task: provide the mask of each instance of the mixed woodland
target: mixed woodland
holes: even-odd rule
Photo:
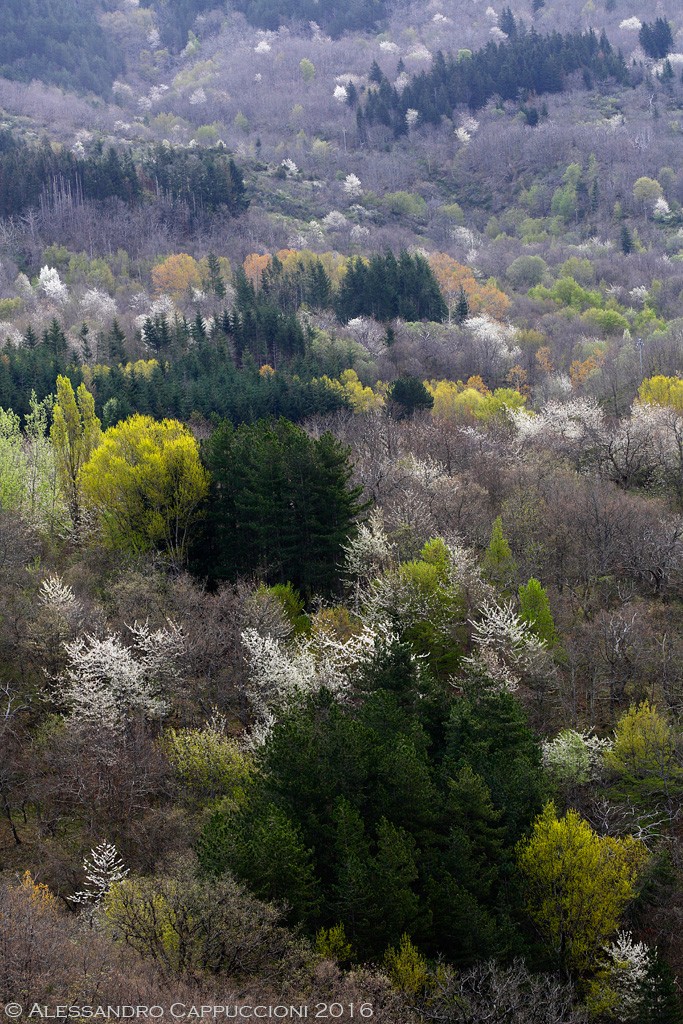
[[[522,0],[508,6],[417,0],[3,0],[0,39],[0,1004],[309,1006],[309,1014],[394,1024],[675,1024],[683,1019],[683,19],[674,0],[648,8],[632,0]]]

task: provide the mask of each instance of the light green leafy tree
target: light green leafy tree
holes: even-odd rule
[[[95,413],[94,397],[82,382],[75,393],[69,378],[61,375],[57,379],[57,397],[53,409],[53,421],[50,435],[54,449],[59,482],[66,500],[73,524],[77,527],[81,519],[81,470],[99,443],[101,436],[101,424]]]
[[[631,837],[619,838],[597,835],[586,821],[572,808],[559,820],[554,805],[549,802],[536,821],[531,835],[518,845],[518,866],[525,883],[528,913],[564,972],[579,974],[590,971],[602,954],[604,946],[617,932],[625,909],[636,893],[637,875],[647,859],[647,853],[643,845]]]

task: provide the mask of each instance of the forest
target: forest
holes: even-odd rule
[[[674,0],[647,9],[633,0],[520,0],[509,5],[289,0],[6,0],[0,36],[0,1009],[6,1016],[91,1015],[326,1017],[403,1024],[679,1024],[683,1003],[683,19]]]

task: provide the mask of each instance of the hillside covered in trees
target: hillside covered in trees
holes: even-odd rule
[[[92,0],[8,3],[0,19],[0,1011],[131,1006],[195,1016],[324,1017],[398,1024],[675,1024],[683,1019],[683,846],[683,20],[674,0],[646,9],[630,0],[536,0],[501,6],[308,0]]]

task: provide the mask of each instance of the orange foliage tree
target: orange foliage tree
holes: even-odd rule
[[[263,273],[270,265],[271,261],[270,254],[259,255],[255,253],[248,254],[243,263],[243,268],[246,276],[257,292],[260,289]]]
[[[162,262],[152,268],[151,274],[154,288],[157,293],[166,293],[175,298],[181,298],[186,295],[191,287],[202,289],[202,276],[200,266],[193,257],[185,253],[170,255]]]
[[[511,302],[503,292],[491,283],[481,284],[476,280],[471,269],[444,253],[431,253],[428,260],[448,307],[449,319],[462,293],[466,296],[470,314],[475,315],[485,313],[496,319],[503,319]]]

